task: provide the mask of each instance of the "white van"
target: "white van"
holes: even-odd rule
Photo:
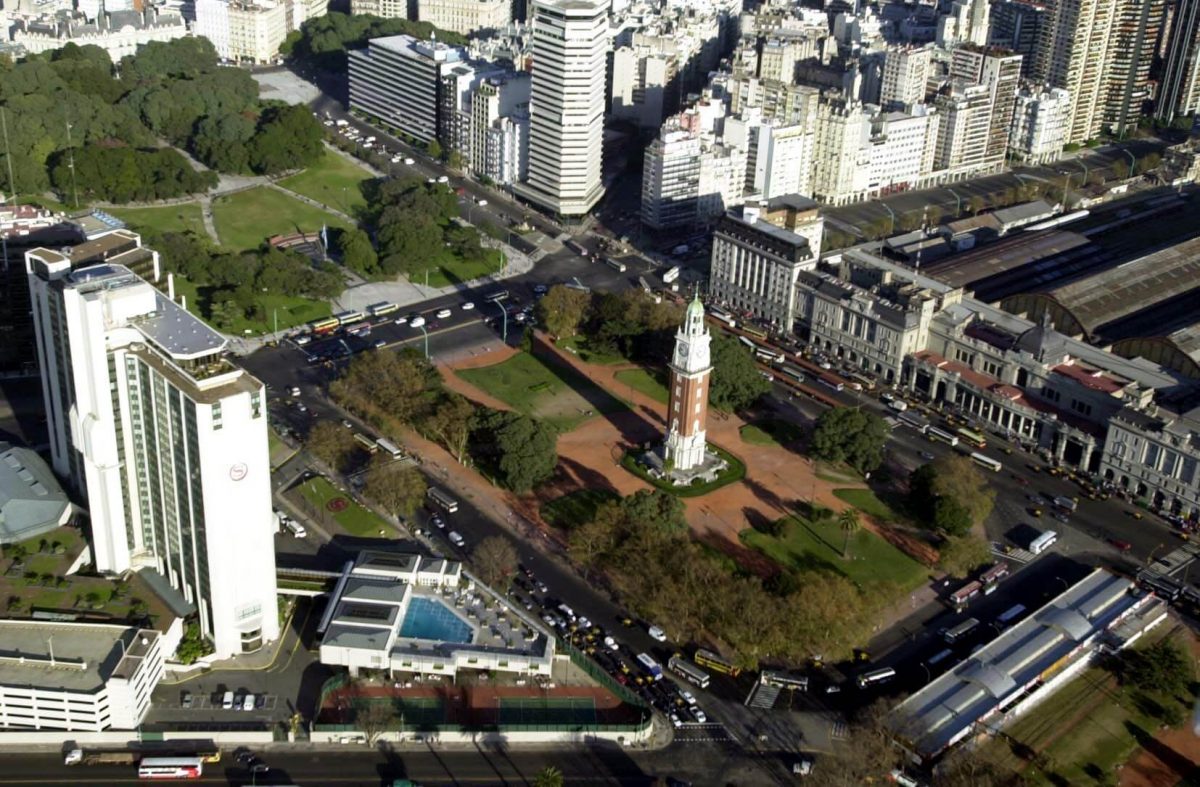
[[[222,709],[229,710],[233,709],[234,699],[234,691],[226,691],[223,696]]]
[[[255,706],[255,694],[247,694],[244,699],[242,709],[244,711],[249,711],[254,710]]]
[[[573,610],[573,609],[564,603],[559,605],[556,609],[572,622],[576,622],[576,615]]]
[[[290,519],[284,521],[284,524],[288,531],[290,531],[293,537],[298,538],[305,538],[307,534],[304,526]]]

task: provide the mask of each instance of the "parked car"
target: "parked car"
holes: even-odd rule
[[[469,311],[475,309],[475,304],[469,301],[462,304],[461,309],[465,311]]]
[[[667,637],[663,629],[655,625],[651,625],[648,629],[648,633],[651,638],[659,642],[667,642]]]
[[[181,706],[184,708],[191,708],[193,705],[193,698],[191,692],[187,691],[183,691],[181,694]]]
[[[436,315],[438,319],[445,319],[451,317],[452,313],[450,309],[440,309]]]
[[[456,531],[451,531],[447,536],[449,541],[457,547],[462,548],[466,542],[461,535]]]
[[[409,320],[409,325],[414,328],[419,328],[423,327],[427,323],[424,317],[420,315],[414,315]]]

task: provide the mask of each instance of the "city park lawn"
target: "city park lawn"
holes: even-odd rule
[[[744,426],[740,430],[740,436],[745,443],[758,446],[779,446],[784,447],[799,440],[803,434],[803,430],[796,424],[780,419],[770,418],[753,422]]]
[[[358,219],[367,203],[362,191],[363,184],[374,179],[372,174],[362,166],[336,153],[327,150],[321,159],[298,174],[278,181],[279,186],[303,195]]]
[[[900,518],[894,510],[883,501],[878,498],[872,490],[861,488],[839,488],[832,491],[835,496],[866,514],[882,522],[895,522]]]
[[[346,228],[351,224],[323,210],[304,203],[277,190],[264,186],[259,186],[245,191],[215,198],[213,202],[213,219],[223,247],[232,250],[257,250],[270,236],[302,232],[313,233],[321,231],[322,226]]]
[[[263,319],[256,320],[241,317],[231,325],[217,327],[224,332],[237,335],[258,335],[294,327],[330,315],[331,307],[329,302],[296,296],[288,296],[264,292],[257,300],[263,309]],[[205,292],[181,275],[174,278],[176,297],[185,296],[188,311],[211,323],[211,306]]]
[[[131,229],[147,235],[191,231],[201,237],[207,237],[203,221],[200,204],[196,202],[160,207],[120,208],[105,208],[106,212],[125,222]]]
[[[410,282],[440,288],[455,284],[463,284],[500,271],[505,266],[502,251],[495,249],[484,249],[484,258],[480,260],[465,260],[447,251],[435,258],[428,261],[428,270],[410,275]],[[513,329],[519,328],[510,315],[508,328]],[[487,315],[498,314],[496,309]]]
[[[464,380],[522,413],[548,421],[561,433],[569,432],[593,414],[614,412],[625,405],[589,380],[569,368],[548,365],[528,352],[521,352],[499,364],[479,368],[456,370],[456,374]]]
[[[847,557],[843,558],[841,550],[845,541],[845,535],[834,516],[817,521],[792,515],[782,520],[783,532],[778,538],[754,529],[743,530],[739,535],[744,544],[755,549],[785,567],[799,571],[823,570],[841,573],[867,591],[880,584],[893,585],[902,592],[908,592],[925,581],[928,572],[925,567],[864,527],[850,536]]]
[[[351,535],[365,537],[380,537],[381,531],[385,537],[395,536],[394,528],[374,512],[358,504],[347,494],[339,490],[324,476],[316,476],[300,484],[299,488],[303,497],[326,521],[331,518]],[[344,501],[344,507],[338,503],[329,504],[336,500]]]
[[[579,334],[559,341],[557,346],[575,354],[586,363],[601,365],[610,365],[625,362],[624,358],[618,354],[591,350],[588,337]]]
[[[618,371],[614,377],[621,383],[649,397],[662,404],[668,404],[669,391],[662,379],[662,373],[650,371],[643,368],[636,368]]]
[[[599,508],[603,503],[620,500],[620,496],[609,489],[581,489],[566,494],[542,504],[540,508],[541,516],[548,524],[565,529],[569,529],[591,521]]]

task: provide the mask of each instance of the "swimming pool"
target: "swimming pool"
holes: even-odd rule
[[[462,643],[470,643],[473,639],[473,632],[471,626],[464,622],[442,603],[435,600],[414,596],[410,600],[401,625],[399,636],[407,638],[433,640]]]

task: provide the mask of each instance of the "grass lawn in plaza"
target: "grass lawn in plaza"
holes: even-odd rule
[[[925,567],[864,527],[850,536],[846,559],[841,555],[846,536],[834,517],[819,521],[793,516],[782,520],[782,534],[777,537],[752,529],[743,530],[739,536],[746,545],[759,551],[784,566],[798,571],[825,570],[841,573],[865,589],[881,583],[892,584],[905,591],[915,588],[925,580],[928,571]]]
[[[105,211],[125,222],[130,228],[141,233],[153,235],[162,233],[191,231],[202,237],[207,237],[203,222],[200,204],[195,202],[161,207],[123,208],[106,208]]]
[[[366,537],[379,537],[381,529],[387,537],[395,534],[392,526],[376,514],[360,505],[347,494],[337,489],[329,480],[322,476],[317,476],[302,483],[299,488],[304,498],[325,517],[330,517],[345,529],[350,535]],[[342,499],[344,504],[330,502]]]
[[[786,446],[799,440],[803,433],[802,429],[796,424],[779,419],[763,419],[747,425],[741,428],[740,433],[742,440],[748,444],[760,446]]]
[[[281,187],[308,197],[348,215],[358,218],[367,204],[362,192],[362,184],[373,179],[372,174],[363,167],[333,152],[327,151],[320,161],[296,175],[284,179],[278,182]]]
[[[593,414],[612,412],[624,406],[621,402],[587,379],[564,367],[547,365],[530,353],[522,352],[501,363],[490,366],[456,371],[458,376],[520,412],[549,421],[562,433],[570,431]]]
[[[430,263],[428,274],[428,286],[441,288],[454,284],[462,284],[500,271],[503,264],[501,251],[494,249],[485,249],[485,257],[481,260],[465,260],[448,253]],[[415,283],[424,285],[426,281],[423,269],[422,272],[413,274],[409,279]],[[510,331],[518,327],[510,314]],[[498,315],[497,311],[493,309],[492,312]]]
[[[620,383],[649,397],[662,404],[667,404],[669,395],[668,389],[662,378],[661,374],[641,368],[618,371],[615,376]]]
[[[241,318],[226,326],[218,326],[218,330],[235,335],[256,335],[294,327],[332,314],[329,302],[310,299],[298,296],[288,296],[276,294],[262,294],[258,301],[263,306],[262,319]],[[188,311],[210,322],[210,308],[205,293],[185,278],[178,275],[175,279],[176,300],[181,296],[185,297]]]
[[[575,354],[586,363],[608,365],[625,362],[624,358],[618,354],[591,350],[589,339],[581,334],[557,342],[559,347]]]
[[[899,518],[896,512],[884,502],[878,498],[871,489],[841,488],[833,490],[833,494],[840,499],[881,522],[894,522]]]
[[[213,218],[223,247],[233,250],[255,250],[271,236],[301,232],[318,233],[323,226],[347,228],[349,223],[321,209],[311,206],[272,188],[262,186],[213,199]]]
[[[560,528],[569,529],[591,521],[599,507],[607,502],[619,500],[620,496],[608,489],[581,489],[561,496],[541,505],[540,512],[547,523]]]

